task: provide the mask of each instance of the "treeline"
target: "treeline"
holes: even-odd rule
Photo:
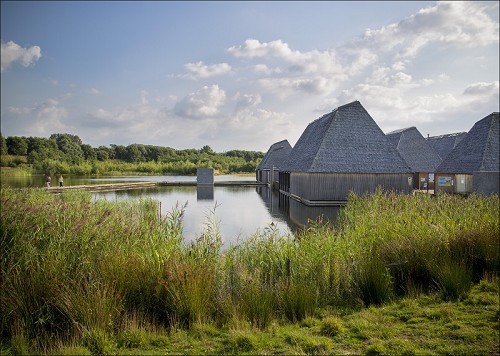
[[[216,169],[221,173],[233,173],[254,172],[264,154],[256,151],[233,150],[221,153],[214,152],[210,146],[206,145],[200,149],[190,149],[178,150],[168,147],[140,144],[100,146],[96,148],[82,142],[79,136],[65,133],[52,134],[49,138],[14,136],[5,137],[0,134],[0,149],[2,156],[1,166],[7,166],[14,167],[29,164],[35,171],[46,173],[85,174],[99,174],[125,172],[139,172],[155,174],[195,174],[198,167],[207,167]]]

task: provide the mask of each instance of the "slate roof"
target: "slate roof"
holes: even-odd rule
[[[478,171],[485,172],[500,172],[500,166],[499,159],[500,153],[499,134],[499,113],[495,112],[475,123],[467,135],[453,150],[443,161],[435,171],[439,173],[462,173],[471,174]]]
[[[283,162],[287,159],[290,152],[291,152],[292,148],[287,140],[283,140],[271,145],[271,146],[258,166],[257,170],[271,169],[272,165],[273,166],[279,169]]]
[[[385,135],[359,101],[354,102],[341,106],[309,124],[291,151],[289,157],[283,165],[282,170],[298,172],[329,172],[352,173],[410,173],[411,170],[394,147],[390,143]]]
[[[391,143],[398,151],[402,157],[414,172],[434,172],[441,162],[442,160],[438,154],[430,147],[428,143],[421,134],[415,127],[410,127],[385,134]]]
[[[448,155],[456,146],[467,134],[466,132],[457,132],[459,133],[454,133],[437,136],[433,136],[431,137],[425,138],[428,143],[442,159],[446,158]]]

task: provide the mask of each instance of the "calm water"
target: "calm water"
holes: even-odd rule
[[[145,182],[186,181],[196,182],[196,176],[171,176],[167,175],[157,176],[120,176],[100,177],[63,175],[64,181],[64,186],[100,184],[112,183]],[[34,187],[45,187],[45,176],[40,174],[28,175],[6,175],[2,174],[1,177],[2,184],[8,186],[17,188]],[[215,176],[215,181],[245,181],[254,180],[254,176],[219,175],[221,176]],[[52,177],[52,186],[58,185],[58,176],[54,175]]]
[[[185,241],[191,241],[200,235],[207,228],[207,224],[214,223],[218,224],[225,248],[231,243],[235,244],[257,232],[263,232],[267,229],[274,229],[285,235],[293,234],[297,229],[308,224],[308,220],[316,220],[319,216],[334,222],[339,211],[339,207],[309,207],[290,199],[284,208],[283,202],[280,207],[279,193],[267,187],[216,187],[202,188],[194,187],[160,187],[109,192],[92,193],[96,199],[116,200],[150,198],[157,200],[161,203],[161,211],[163,215],[167,214],[175,208],[186,204],[183,220]]]
[[[308,207],[294,200],[280,201],[279,193],[266,187],[216,187],[202,188],[194,186],[190,187],[159,187],[109,192],[100,192],[92,193],[94,199],[105,199],[109,201],[148,198],[152,198],[160,202],[162,215],[166,215],[174,209],[185,205],[183,221],[184,236],[187,242],[191,241],[200,236],[208,224],[217,224],[226,248],[230,243],[235,244],[257,232],[263,232],[267,229],[275,229],[284,235],[292,234],[299,228],[306,225],[309,220],[316,220],[320,217],[334,222],[339,211],[339,207]],[[131,176],[109,177],[80,177],[64,176],[64,185],[98,184],[118,182],[161,181],[196,181],[196,176]],[[2,175],[2,184],[14,187],[44,187],[44,175],[37,176],[33,175],[6,179]],[[254,177],[224,175],[215,177],[215,181],[251,181]],[[54,183],[57,177],[52,177]]]

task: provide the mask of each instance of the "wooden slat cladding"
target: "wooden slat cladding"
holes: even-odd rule
[[[408,194],[411,192],[412,186],[407,179],[412,178],[411,174],[370,173],[312,173],[290,172],[290,193],[299,197],[313,201],[320,201],[324,200],[337,201],[346,200],[349,192],[353,191],[359,195],[367,193],[374,193],[378,187],[387,190],[402,192]]]

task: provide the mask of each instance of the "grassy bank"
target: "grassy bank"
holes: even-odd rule
[[[27,156],[0,155],[0,166],[7,168],[18,168],[40,174],[48,174],[97,175],[139,174],[160,175],[176,174],[174,175],[195,175],[198,167],[209,167],[213,168],[222,174],[245,173],[255,174],[256,168],[260,162],[261,158],[257,158],[249,161],[242,157],[237,157],[227,156],[223,154],[215,154],[211,156],[206,155],[198,155],[182,157],[178,157],[169,161],[152,161],[130,162],[118,159],[96,160],[80,160],[79,163],[70,163],[64,160],[52,159],[47,158],[29,165]]]
[[[194,243],[187,246],[182,243],[182,206],[165,217],[158,216],[158,203],[151,200],[136,202],[92,202],[89,193],[50,195],[42,190],[17,191],[1,189],[1,330],[3,351],[13,353],[47,352],[80,353],[90,352],[95,354],[153,352],[198,353],[209,352],[290,353],[399,352],[430,353],[490,352],[498,346],[498,290],[500,214],[498,197],[408,196],[379,193],[366,197],[352,197],[342,213],[339,229],[317,224],[293,238],[278,235],[270,228],[221,253],[217,224],[208,223],[205,233]]]

